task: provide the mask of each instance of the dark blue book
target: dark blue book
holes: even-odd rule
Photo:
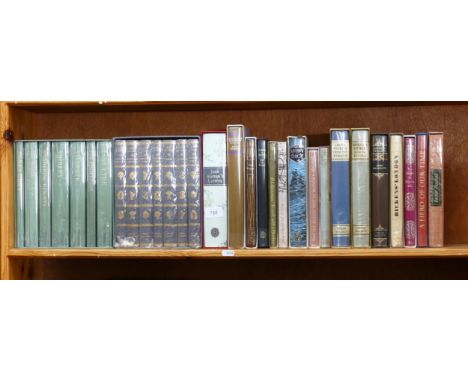
[[[331,141],[331,166],[332,224],[332,247],[350,247],[350,211],[351,207],[350,194],[350,154],[349,129],[331,129],[330,135]]]
[[[125,187],[126,157],[126,140],[115,140],[114,145],[114,223],[114,237],[115,235],[114,245],[118,247],[123,247],[127,246],[126,237],[127,237],[126,228],[126,212],[125,195],[126,191]]]
[[[187,200],[187,160],[188,148],[186,139],[178,139],[176,145],[175,161],[176,181],[176,189],[177,197],[176,195],[177,213],[177,247],[188,247],[188,222],[187,207],[188,209]]]
[[[202,240],[201,239],[201,196],[200,173],[201,164],[200,161],[201,156],[200,153],[200,143],[199,139],[187,139],[187,182],[188,204],[188,245],[192,248],[200,248]]]
[[[268,182],[268,165],[267,144],[267,140],[263,139],[257,139],[257,195],[258,193],[257,207],[258,243],[258,248],[269,248],[269,205]]]
[[[176,140],[169,139],[162,141],[162,152],[161,156],[163,176],[162,186],[163,196],[162,194],[163,208],[163,246],[169,248],[177,247],[177,205],[175,164],[175,156]]]
[[[295,248],[305,248],[308,246],[307,227],[307,161],[306,151],[307,145],[307,138],[304,136],[297,137],[291,136],[287,138],[288,170],[288,205],[289,225],[289,246]]]
[[[125,198],[124,200],[126,212],[125,218],[126,232],[126,246],[131,247],[139,247],[140,243],[139,236],[138,202],[138,180],[137,176],[138,166],[138,150],[139,140],[126,140],[126,153],[125,176]]]
[[[138,140],[137,157],[137,175],[138,197],[138,204],[137,208],[138,212],[139,238],[140,247],[148,248],[153,246],[153,242],[152,209],[153,205],[152,198],[152,179],[151,156],[151,140]]]
[[[163,172],[161,156],[162,154],[162,140],[152,140],[151,145],[152,186],[152,197],[153,205],[152,209],[153,233],[153,247],[163,247],[163,221],[162,182]]]

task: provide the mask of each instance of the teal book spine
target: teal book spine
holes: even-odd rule
[[[176,153],[175,157],[176,171],[176,185],[177,221],[177,247],[188,247],[188,222],[187,207],[188,209],[187,200],[187,163],[188,147],[186,139],[178,139],[176,145]]]
[[[96,238],[97,231],[96,222],[96,183],[96,163],[97,159],[96,148],[96,142],[90,141],[86,143],[86,247],[96,247],[97,243]]]
[[[164,247],[170,248],[177,247],[177,215],[176,192],[175,160],[175,154],[176,140],[163,140],[162,145],[162,158],[163,180],[162,188],[163,190],[163,243]]]
[[[200,173],[201,164],[200,161],[201,156],[200,151],[200,143],[199,139],[189,139],[187,142],[187,174],[188,212],[188,246],[192,248],[200,248],[202,240],[201,239],[201,196]]]
[[[152,192],[151,175],[152,171],[151,166],[151,153],[150,149],[151,145],[151,140],[140,140],[138,143],[137,159],[138,165],[137,172],[138,194],[138,215],[139,233],[140,247],[149,248],[153,246],[152,208]]]
[[[25,169],[24,173],[25,177],[25,247],[38,247],[39,241],[38,195],[38,146],[37,142],[24,142],[24,151]]]
[[[51,143],[52,155],[52,241],[52,247],[69,247],[69,227],[70,223],[69,196],[69,142],[59,141]]]
[[[139,142],[136,140],[127,140],[126,145],[126,156],[125,187],[125,198],[126,216],[125,220],[126,228],[126,246],[131,247],[140,247],[139,232],[138,205],[138,181],[137,177],[138,167],[138,157],[137,155]]]
[[[38,145],[39,155],[38,159],[39,163],[38,165],[39,171],[39,247],[51,247],[51,142],[39,142]]]
[[[125,200],[126,188],[125,190],[126,181],[125,183],[126,175],[126,140],[115,140],[113,149],[114,155],[114,201],[114,246],[119,247],[127,247],[126,218],[127,214]]]
[[[162,196],[163,198],[162,182],[163,172],[161,155],[162,155],[162,140],[151,140],[151,161],[152,175],[151,179],[152,193],[152,199],[153,205],[152,209],[153,233],[153,247],[163,247],[163,207]]]
[[[17,248],[21,248],[24,247],[24,228],[25,224],[24,197],[24,143],[20,141],[16,142],[14,146],[15,164],[15,243]]]
[[[86,247],[86,142],[70,142],[70,247]]]
[[[113,161],[112,154],[112,141],[97,141],[96,169],[96,245],[99,247],[112,247],[113,229],[113,174],[112,165]]]

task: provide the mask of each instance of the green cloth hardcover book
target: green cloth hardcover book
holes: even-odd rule
[[[39,169],[39,247],[51,247],[51,142],[38,142],[39,157],[38,159],[39,163],[38,167]]]
[[[37,142],[24,142],[24,155],[25,197],[25,247],[38,247],[39,241],[39,228],[38,193],[38,146]]]
[[[112,150],[112,141],[97,141],[97,182],[96,186],[97,198],[97,247],[112,247],[113,227],[113,191]]]
[[[96,247],[96,142],[90,141],[86,143],[86,247]]]
[[[70,142],[70,247],[86,247],[86,159],[86,142]]]
[[[52,153],[52,247],[69,247],[69,223],[70,225],[69,212],[69,143],[62,141],[55,141],[51,143]]]

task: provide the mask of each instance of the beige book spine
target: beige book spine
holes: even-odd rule
[[[404,225],[403,196],[403,188],[404,184],[403,179],[403,134],[390,134],[390,223],[391,247],[404,247],[404,233],[403,229]]]

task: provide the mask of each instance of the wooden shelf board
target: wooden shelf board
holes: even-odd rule
[[[7,255],[11,258],[127,258],[183,258],[272,258],[397,258],[405,258],[464,257],[468,258],[468,245],[458,245],[441,248],[420,248],[358,249],[354,248],[348,249],[242,249],[234,250],[234,256],[223,255],[223,251],[219,249],[129,249],[107,248],[86,248],[80,249],[70,248],[66,249],[44,248],[39,249],[29,248],[18,248],[10,249]]]

